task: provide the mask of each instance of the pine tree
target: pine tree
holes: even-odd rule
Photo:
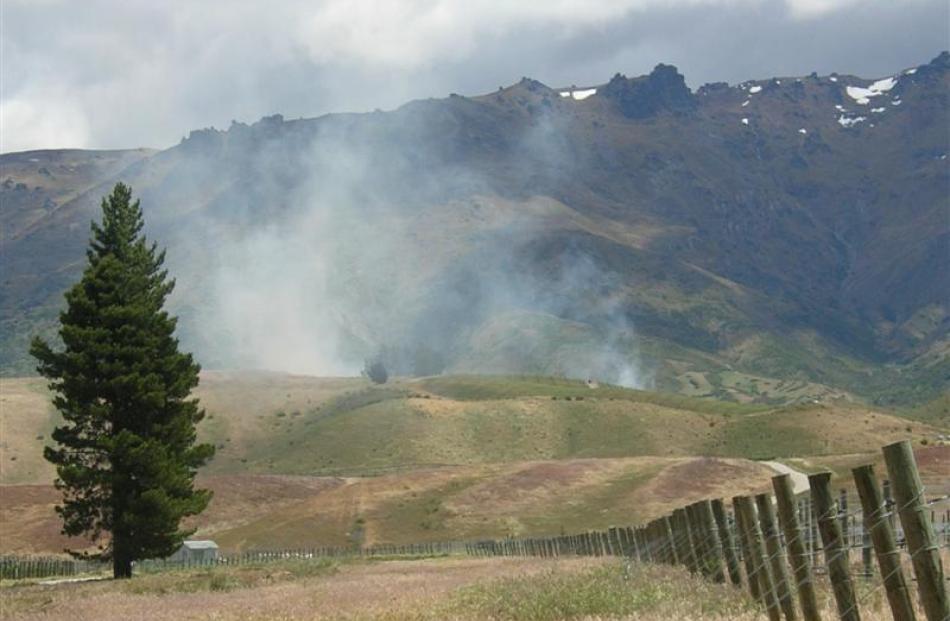
[[[56,487],[63,492],[63,502],[56,508],[63,521],[63,533],[70,536],[86,536],[99,545],[97,553],[73,555],[112,561],[115,578],[130,577],[134,560],[168,556],[193,532],[181,529],[181,518],[202,512],[210,500],[211,492],[194,488],[195,471],[213,456],[214,446],[196,443],[196,426],[205,414],[189,393],[197,386],[200,367],[189,354],[179,352],[174,332],[177,321],[162,308],[174,286],[163,267],[165,254],[143,237],[143,215],[138,201],[132,202],[131,188],[119,182],[110,196],[103,198],[101,224],[93,223],[87,265],[80,281],[66,293],[67,308],[61,313],[59,334],[65,348],[56,352],[40,338],[33,339],[31,351],[54,396],[53,403],[66,421],[51,434],[56,445],[45,448],[45,458],[57,467]]]

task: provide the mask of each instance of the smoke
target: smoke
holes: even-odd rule
[[[550,197],[577,166],[587,165],[572,146],[563,117],[547,110],[485,152],[468,134],[481,128],[467,127],[450,102],[411,104],[395,112],[294,122],[267,119],[251,127],[235,125],[226,133],[198,134],[177,149],[190,178],[170,178],[145,200],[167,205],[171,196],[187,195],[204,182],[224,188],[184,231],[180,214],[163,207],[160,225],[174,235],[171,266],[181,282],[175,301],[182,314],[182,339],[208,367],[256,368],[316,375],[355,375],[368,357],[381,357],[392,373],[418,375],[452,372],[553,374],[644,388],[651,382],[640,365],[634,325],[626,313],[626,286],[621,275],[599,258],[596,238],[575,226],[569,207]],[[525,170],[500,172],[493,161],[514,154]]]

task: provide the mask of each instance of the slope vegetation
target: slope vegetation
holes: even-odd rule
[[[354,368],[367,356],[385,350],[390,368],[402,375],[447,372],[563,375],[632,384],[771,405],[855,394],[883,405],[931,401],[947,388],[950,273],[943,266],[950,238],[946,216],[950,55],[944,52],[930,62],[891,76],[786,76],[690,90],[676,68],[661,64],[646,77],[616,76],[583,100],[562,96],[562,90],[528,79],[490,94],[411,102],[390,112],[285,120],[278,115],[220,130],[199,130],[165,152],[116,154],[51,152],[2,155],[5,278],[0,283],[0,366],[9,375],[28,373],[25,343],[30,333],[51,329],[62,292],[80,270],[87,225],[107,188],[119,178],[133,186],[145,204],[151,235],[169,247],[170,267],[181,285],[174,300],[184,344],[209,366],[314,371],[331,348],[345,368]]]
[[[200,480],[216,493],[210,508],[194,522],[201,536],[212,537],[228,549],[436,540],[569,531],[645,520],[692,499],[765,490],[774,471],[754,459],[777,458],[805,471],[830,467],[847,475],[846,465],[871,461],[882,444],[909,437],[919,445],[935,443],[944,428],[849,404],[815,404],[775,409],[542,377],[448,376],[396,381],[381,387],[353,378],[327,379],[264,373],[204,372],[199,394],[208,412],[200,434],[218,446],[218,455]],[[71,543],[60,535],[54,508],[59,496],[41,452],[57,419],[42,382],[33,378],[2,380],[0,541],[6,551],[58,552]],[[928,484],[950,477],[950,447],[926,447],[919,458]]]

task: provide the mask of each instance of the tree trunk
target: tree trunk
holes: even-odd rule
[[[118,533],[113,533],[113,571],[114,579],[126,579],[132,577],[132,559],[125,544],[124,537]]]

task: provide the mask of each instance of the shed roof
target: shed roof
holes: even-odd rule
[[[184,541],[183,546],[189,549],[195,550],[202,549],[218,549],[218,545],[214,541],[208,540],[194,540],[190,541]]]

